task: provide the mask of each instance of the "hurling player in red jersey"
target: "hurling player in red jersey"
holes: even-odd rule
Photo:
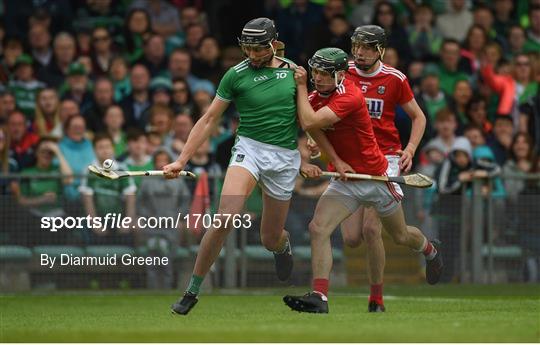
[[[296,68],[295,77],[297,84],[297,101],[298,117],[304,129],[308,130],[318,144],[328,155],[330,159],[329,170],[352,171],[375,175],[384,175],[389,173],[389,163],[378,146],[361,89],[351,81],[344,78],[347,67],[347,54],[338,48],[324,48],[316,52],[309,62],[316,90],[308,98],[307,89],[307,72],[301,67]],[[391,184],[371,181],[333,180],[318,202],[313,219],[309,225],[311,241],[313,278],[313,291],[303,296],[285,296],[284,301],[291,309],[303,312],[328,313],[327,297],[332,259],[330,236],[337,226],[361,206],[374,208],[384,227],[396,243],[423,253],[429,260],[425,272],[431,280],[438,281],[442,270],[441,255],[418,228],[406,225],[400,201],[394,193]]]
[[[388,176],[397,176],[402,172],[407,172],[411,169],[413,157],[423,135],[426,123],[425,115],[418,105],[405,75],[398,70],[381,62],[384,55],[386,36],[384,29],[375,25],[366,25],[356,28],[351,38],[354,61],[350,61],[346,77],[360,88],[365,99],[377,141],[389,164]],[[343,222],[341,227],[344,243],[350,247],[357,247],[365,240],[366,246],[368,280],[370,284],[370,294],[368,302],[368,311],[373,312],[380,312],[385,310],[383,299],[383,278],[385,263],[385,251],[381,232],[381,223],[374,209],[361,207],[356,213]],[[404,150],[394,121],[396,106],[401,106],[412,120],[412,125],[410,139]],[[403,193],[399,185],[394,183],[390,188],[397,199],[403,198]],[[439,241],[434,241],[436,247]]]

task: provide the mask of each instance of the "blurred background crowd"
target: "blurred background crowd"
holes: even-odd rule
[[[405,72],[428,121],[425,136],[416,154],[414,168],[437,179],[437,189],[413,194],[415,219],[436,233],[429,216],[447,219],[437,232],[455,238],[459,211],[446,200],[457,201],[473,178],[490,178],[483,191],[500,202],[500,210],[522,209],[520,194],[539,194],[539,180],[501,179],[499,173],[515,176],[540,172],[540,93],[540,0],[412,0],[396,1],[362,0],[221,0],[4,0],[0,5],[0,173],[11,178],[0,177],[2,243],[32,245],[65,241],[65,237],[44,235],[37,222],[42,215],[101,215],[115,211],[130,215],[166,215],[189,210],[197,183],[132,180],[119,184],[85,178],[86,166],[114,156],[121,166],[134,170],[159,169],[179,155],[195,122],[207,109],[223,74],[244,58],[236,40],[245,22],[260,15],[274,19],[288,58],[305,66],[308,58],[320,47],[335,46],[350,52],[350,37],[356,26],[375,23],[386,30],[388,39],[384,62]],[[186,168],[197,173],[206,172],[217,177],[226,169],[239,117],[232,105],[209,141],[201,146]],[[303,206],[293,207],[289,222],[304,240],[311,211]],[[71,239],[83,243],[134,243],[133,235],[118,233],[103,238],[91,233],[88,238]],[[324,190],[324,182],[298,180],[297,195],[316,197]],[[407,115],[398,107],[395,122],[406,145],[411,127]],[[512,225],[532,237],[539,248],[538,229],[527,230],[532,220],[523,217]],[[216,195],[220,184],[210,183],[210,194]],[[504,228],[496,233],[497,241],[505,242]],[[64,179],[43,178],[48,174],[61,174]],[[12,178],[17,172],[27,178]],[[253,201],[255,214],[259,206]]]

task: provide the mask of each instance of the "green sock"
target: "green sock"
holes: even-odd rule
[[[195,275],[192,275],[191,279],[188,286],[187,291],[194,294],[199,294],[200,287],[202,282],[204,279],[204,277]]]

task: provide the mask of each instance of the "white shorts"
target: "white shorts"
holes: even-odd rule
[[[255,140],[239,135],[233,148],[229,166],[239,166],[248,170],[259,183],[266,194],[276,199],[285,201],[291,198],[299,171],[301,160],[299,151],[288,149],[274,145],[259,142]]]
[[[388,216],[395,212],[403,197],[403,193],[400,187],[397,183],[369,181],[368,180],[352,181],[354,180],[342,181],[333,179],[323,195],[327,197],[335,198],[339,201],[353,213],[361,206],[370,207],[374,207],[377,212],[380,216]],[[386,173],[387,176],[398,176],[400,171],[398,165],[399,157],[395,156],[385,156],[389,162]]]

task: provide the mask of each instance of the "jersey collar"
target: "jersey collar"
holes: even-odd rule
[[[317,92],[318,96],[322,98],[326,98],[325,99],[330,97],[335,91],[336,90],[332,91],[333,92],[327,94],[323,94],[318,91]]]
[[[383,63],[379,61],[379,65],[377,69],[371,73],[366,73],[360,69],[355,66],[355,69],[358,74],[363,77],[373,77],[377,75],[381,71],[383,67]]]

